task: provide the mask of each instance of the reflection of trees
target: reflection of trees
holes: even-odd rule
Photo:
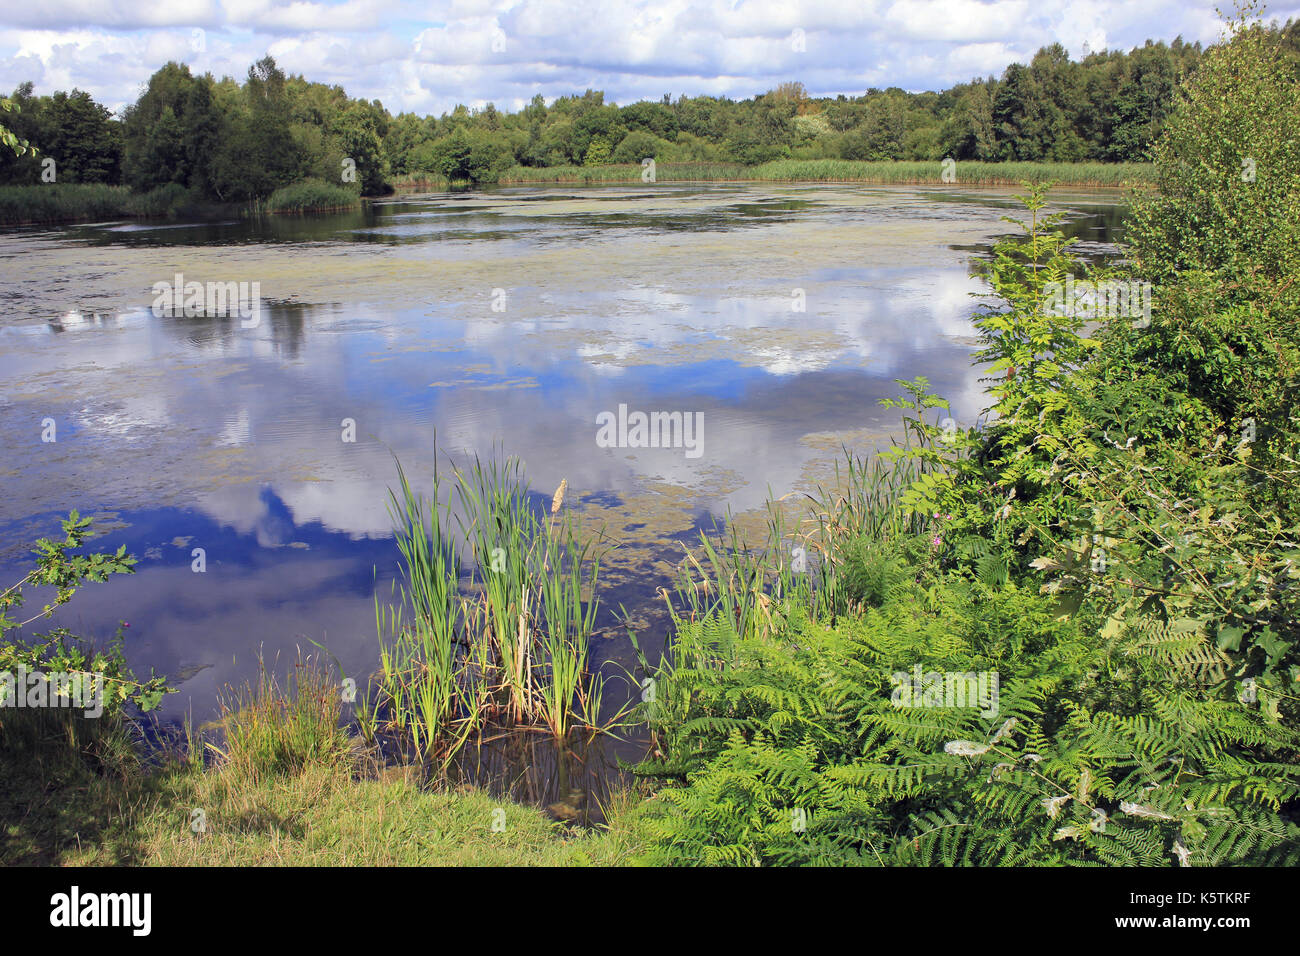
[[[313,242],[336,241],[342,238],[352,238],[347,235],[349,231],[364,229],[374,225],[377,213],[365,203],[361,209],[318,215],[266,215],[251,221],[250,232],[260,233],[262,237],[276,241],[291,242]]]
[[[97,313],[91,314],[86,314],[79,312],[70,312],[50,318],[47,322],[47,327],[55,334],[73,330],[104,326],[105,318]]]
[[[163,314],[163,327],[174,337],[190,347],[209,352],[220,353],[232,350],[242,337],[265,338],[268,330],[271,343],[278,356],[293,360],[299,358],[305,339],[305,329],[313,311],[332,307],[295,303],[277,303],[261,299],[260,323],[254,328],[244,328],[240,316],[191,316]]]

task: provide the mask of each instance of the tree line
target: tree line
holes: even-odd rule
[[[617,106],[595,90],[546,101],[540,93],[518,112],[460,106],[437,117],[390,113],[379,100],[353,99],[341,88],[285,74],[269,55],[251,66],[244,81],[192,74],[188,66],[170,61],[153,75],[137,101],[117,116],[82,90],[35,97],[30,81],[15,89],[5,121],[13,135],[37,151],[0,155],[0,184],[39,183],[52,158],[57,182],[124,184],[138,191],[183,188],[196,199],[235,203],[260,198],[289,183],[315,178],[371,194],[384,193],[395,180],[494,182],[510,167],[596,166],[640,161],[756,164],[781,159],[1039,161],[1141,162],[1176,104],[1176,89],[1197,71],[1206,51],[1179,38],[1168,44],[1150,41],[1127,52],[1103,50],[1074,61],[1059,43],[1041,48],[1028,64],[1012,63],[1001,76],[978,79],[936,93],[872,88],[857,96],[813,97],[796,81],[747,99],[683,95]],[[1269,28],[1280,37],[1290,69],[1300,76],[1300,20]]]

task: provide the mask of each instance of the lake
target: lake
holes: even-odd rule
[[[124,543],[140,560],[136,574],[85,587],[54,622],[102,639],[128,621],[128,656],[138,672],[154,667],[180,687],[160,711],[164,721],[211,719],[220,689],[255,675],[259,654],[282,665],[321,643],[360,684],[377,665],[374,596],[387,593],[398,563],[386,501],[399,460],[418,488],[425,488],[436,450],[456,463],[506,453],[523,459],[532,488],[547,505],[562,478],[585,527],[600,527],[611,551],[602,571],[602,631],[591,662],[607,675],[611,706],[631,693],[620,677],[636,660],[615,611],[623,603],[652,659],[664,642],[665,618],[656,588],[669,584],[684,547],[726,515],[758,512],[768,497],[810,490],[829,476],[843,445],[867,452],[897,429],[898,415],[877,403],[900,392],[893,380],[924,375],[965,426],[985,405],[971,356],[979,283],[968,272],[1019,207],[1009,190],[842,185],[660,184],[635,186],[522,188],[389,198],[351,213],[210,223],[107,222],[0,232],[0,571],[7,586],[28,570],[27,548],[73,507],[99,518],[104,549]],[[155,284],[174,282],[243,282],[256,291],[257,321],[154,310]],[[1105,258],[1121,234],[1124,208],[1115,190],[1055,193],[1086,256]],[[638,412],[678,412],[702,428],[679,447],[606,447],[597,422]],[[193,571],[195,548],[204,554],[204,573]]]

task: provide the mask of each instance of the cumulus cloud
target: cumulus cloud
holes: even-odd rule
[[[1060,42],[1076,57],[1105,48],[1126,49],[1152,39],[1214,42],[1220,31],[1213,0],[1155,0],[1140,5],[1109,0],[796,0],[608,0],[595,7],[585,0],[264,0],[176,0],[161,6],[115,0],[45,0],[41,4],[11,5],[0,14],[0,89],[31,79],[40,94],[79,86],[117,110],[134,100],[148,76],[170,58],[188,62],[195,71],[242,77],[251,63],[270,51],[285,70],[346,88],[351,95],[380,99],[394,112],[442,113],[461,103],[518,109],[538,92],[549,98],[596,88],[618,103],[684,93],[748,97],[789,79],[801,80],[814,95],[859,94],[872,85],[932,90],[1002,71],[1011,61],[1026,61],[1043,45]],[[1279,20],[1300,15],[1300,5],[1268,10]]]

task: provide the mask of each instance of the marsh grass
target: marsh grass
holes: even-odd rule
[[[1046,179],[1067,186],[1114,187],[1152,183],[1154,174],[1148,163],[1055,163],[1021,162],[994,163],[962,161],[955,166],[956,183],[943,183],[943,165],[938,161],[863,161],[828,159],[783,159],[753,166],[713,162],[656,164],[656,182],[719,181],[818,182],[854,182],[908,185],[969,186],[1020,185],[1023,181]],[[500,183],[574,183],[641,182],[642,167],[636,163],[588,167],[568,166],[539,168],[515,166],[502,173]]]
[[[359,193],[318,179],[308,179],[276,189],[267,199],[262,207],[263,211],[273,214],[296,214],[354,209],[360,205]]]
[[[206,745],[221,757],[224,772],[246,781],[257,781],[276,774],[295,773],[310,765],[343,766],[349,751],[347,734],[340,725],[342,690],[327,669],[314,658],[301,656],[290,666],[284,682],[260,659],[257,679],[238,689],[228,690],[219,698],[219,722],[225,747],[210,742]]]
[[[565,486],[564,482],[554,497],[543,546],[544,559],[540,575],[540,601],[545,621],[541,642],[545,657],[538,701],[538,713],[556,737],[565,738],[576,719],[591,726],[600,714],[601,683],[586,681],[587,661],[597,608],[596,600],[582,601],[583,591],[589,589],[594,596],[599,572],[599,558],[588,559],[590,542],[579,544],[568,514],[561,519],[562,530],[556,531],[555,520],[562,505]],[[590,566],[589,582],[583,581],[583,568]]]
[[[549,515],[534,505],[518,459],[476,459],[471,466],[455,469],[447,492],[443,474],[435,466],[430,499],[415,491],[398,463],[399,488],[390,492],[389,506],[403,563],[389,603],[375,602],[381,666],[373,698],[368,688],[361,707],[363,728],[392,732],[415,757],[443,771],[468,740],[492,724],[523,728],[542,727],[561,740],[578,728],[600,730],[602,680],[587,669],[590,641],[599,604],[596,592],[600,559],[590,541],[580,541],[573,519],[563,508],[567,482],[553,496]]]
[[[730,516],[720,534],[701,533],[697,550],[688,550],[680,569],[674,594],[666,594],[670,612],[678,621],[696,622],[715,617],[728,622],[739,639],[764,639],[776,629],[781,608],[793,604],[811,612],[842,613],[846,610],[839,573],[848,555],[864,541],[893,542],[924,532],[926,519],[900,506],[902,496],[920,475],[943,465],[906,454],[914,439],[909,432],[884,452],[861,457],[846,448],[831,480],[804,498],[802,513],[796,508],[793,522],[783,500],[769,498],[763,539],[755,543],[746,539]]]
[[[607,798],[601,828],[583,829],[557,825],[541,810],[469,786],[427,788],[423,768],[412,765],[389,767],[373,773],[349,773],[334,760],[310,758],[297,772],[248,776],[243,766],[223,763],[204,769],[202,761],[176,760],[142,773],[135,763],[125,772],[99,772],[82,763],[55,772],[18,761],[14,755],[0,747],[0,768],[6,784],[0,788],[0,865],[137,866],[540,866],[625,865],[645,849],[639,830],[642,793],[618,791]],[[192,825],[195,808],[204,812],[204,828],[197,832]]]
[[[0,187],[0,223],[7,225],[69,221],[81,219],[110,218],[126,215],[131,195],[127,187],[98,184],[73,184],[51,183],[47,184],[15,185]]]

